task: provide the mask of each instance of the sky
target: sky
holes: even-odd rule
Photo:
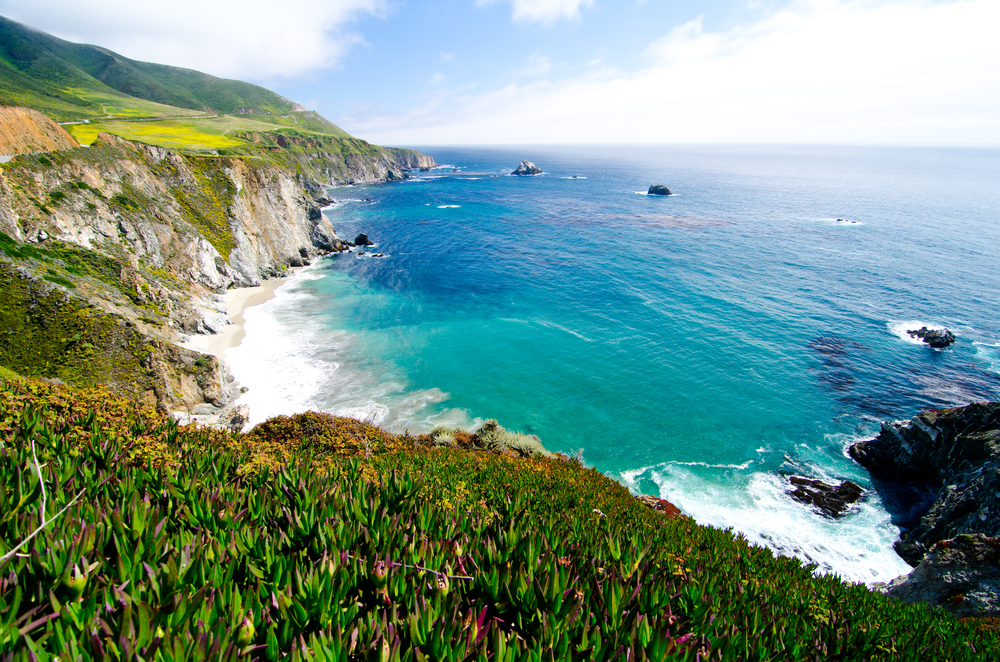
[[[387,145],[665,143],[714,143],[1000,145],[1000,0],[393,0],[0,0],[0,14],[71,41],[102,45],[131,58],[193,68],[218,76],[256,82],[313,109],[359,138]]]

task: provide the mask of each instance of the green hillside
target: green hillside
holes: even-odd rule
[[[103,389],[75,390],[0,372],[0,593],[0,648],[9,660],[212,660],[391,661],[454,660],[507,662],[640,660],[995,660],[1000,653],[997,637],[976,621],[960,622],[939,609],[903,604],[778,556],[733,534],[653,511],[631,496],[624,486],[567,458],[489,450],[468,433],[443,445],[426,437],[395,436],[358,421],[313,413],[272,419],[243,434],[194,426],[183,428],[154,408],[116,397]]]
[[[0,105],[33,107],[59,122],[87,122],[66,127],[85,145],[101,130],[130,138],[174,148],[209,149],[239,145],[239,141],[220,139],[218,116],[227,116],[226,128],[252,131],[289,129],[346,138],[350,135],[313,111],[304,111],[287,99],[267,89],[246,82],[222,79],[189,69],[136,61],[99,46],[71,43],[0,16]],[[142,120],[142,127],[123,124]],[[162,126],[152,126],[161,120],[172,120]]]

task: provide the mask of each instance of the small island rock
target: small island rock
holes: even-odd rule
[[[907,334],[915,338],[920,338],[925,343],[933,348],[942,348],[947,347],[956,341],[956,337],[947,329],[931,329],[924,326],[917,330],[907,330]]]
[[[656,183],[651,185],[648,190],[648,195],[659,195],[664,196],[671,195],[669,188],[661,184]]]
[[[829,517],[836,518],[841,517],[850,505],[858,500],[863,494],[862,488],[850,481],[846,480],[835,486],[823,482],[823,481],[796,476],[792,476],[789,480],[794,489],[788,493],[793,499],[814,507]]]
[[[355,246],[369,246],[373,244],[365,233],[362,233],[357,236],[353,242]]]
[[[520,176],[543,174],[543,171],[532,162],[526,160],[522,160],[518,167],[510,174]]]

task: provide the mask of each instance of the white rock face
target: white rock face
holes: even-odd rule
[[[523,160],[519,165],[511,174],[521,176],[542,174],[544,172],[532,162],[527,160]]]

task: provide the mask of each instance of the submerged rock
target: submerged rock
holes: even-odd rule
[[[917,330],[908,330],[906,331],[911,337],[918,338],[933,348],[943,348],[955,343],[956,337],[947,329],[931,329],[924,326]]]
[[[648,190],[648,195],[660,195],[662,196],[671,195],[669,188],[661,184],[656,183],[651,185]]]
[[[362,233],[357,236],[353,242],[355,246],[369,246],[373,244],[365,233]]]
[[[850,481],[846,480],[837,485],[831,485],[819,480],[811,479],[792,475],[789,480],[794,489],[788,493],[793,499],[814,507],[829,517],[838,518],[842,516],[849,506],[862,497],[863,491],[861,487]]]
[[[519,166],[510,174],[521,176],[542,174],[544,172],[532,162],[523,159]]]
[[[957,617],[982,616],[1000,616],[1000,538],[991,537],[981,534],[964,534],[951,539],[938,541],[910,574],[897,578],[881,589],[888,595],[909,603],[920,602],[942,607]]]
[[[895,546],[897,553],[915,567],[935,543],[962,534],[980,533],[993,537],[1000,536],[1000,402],[990,402],[949,409],[930,410],[919,414],[909,422],[886,422],[877,438],[853,444],[848,453],[871,473],[875,487],[897,524],[904,530]]]

